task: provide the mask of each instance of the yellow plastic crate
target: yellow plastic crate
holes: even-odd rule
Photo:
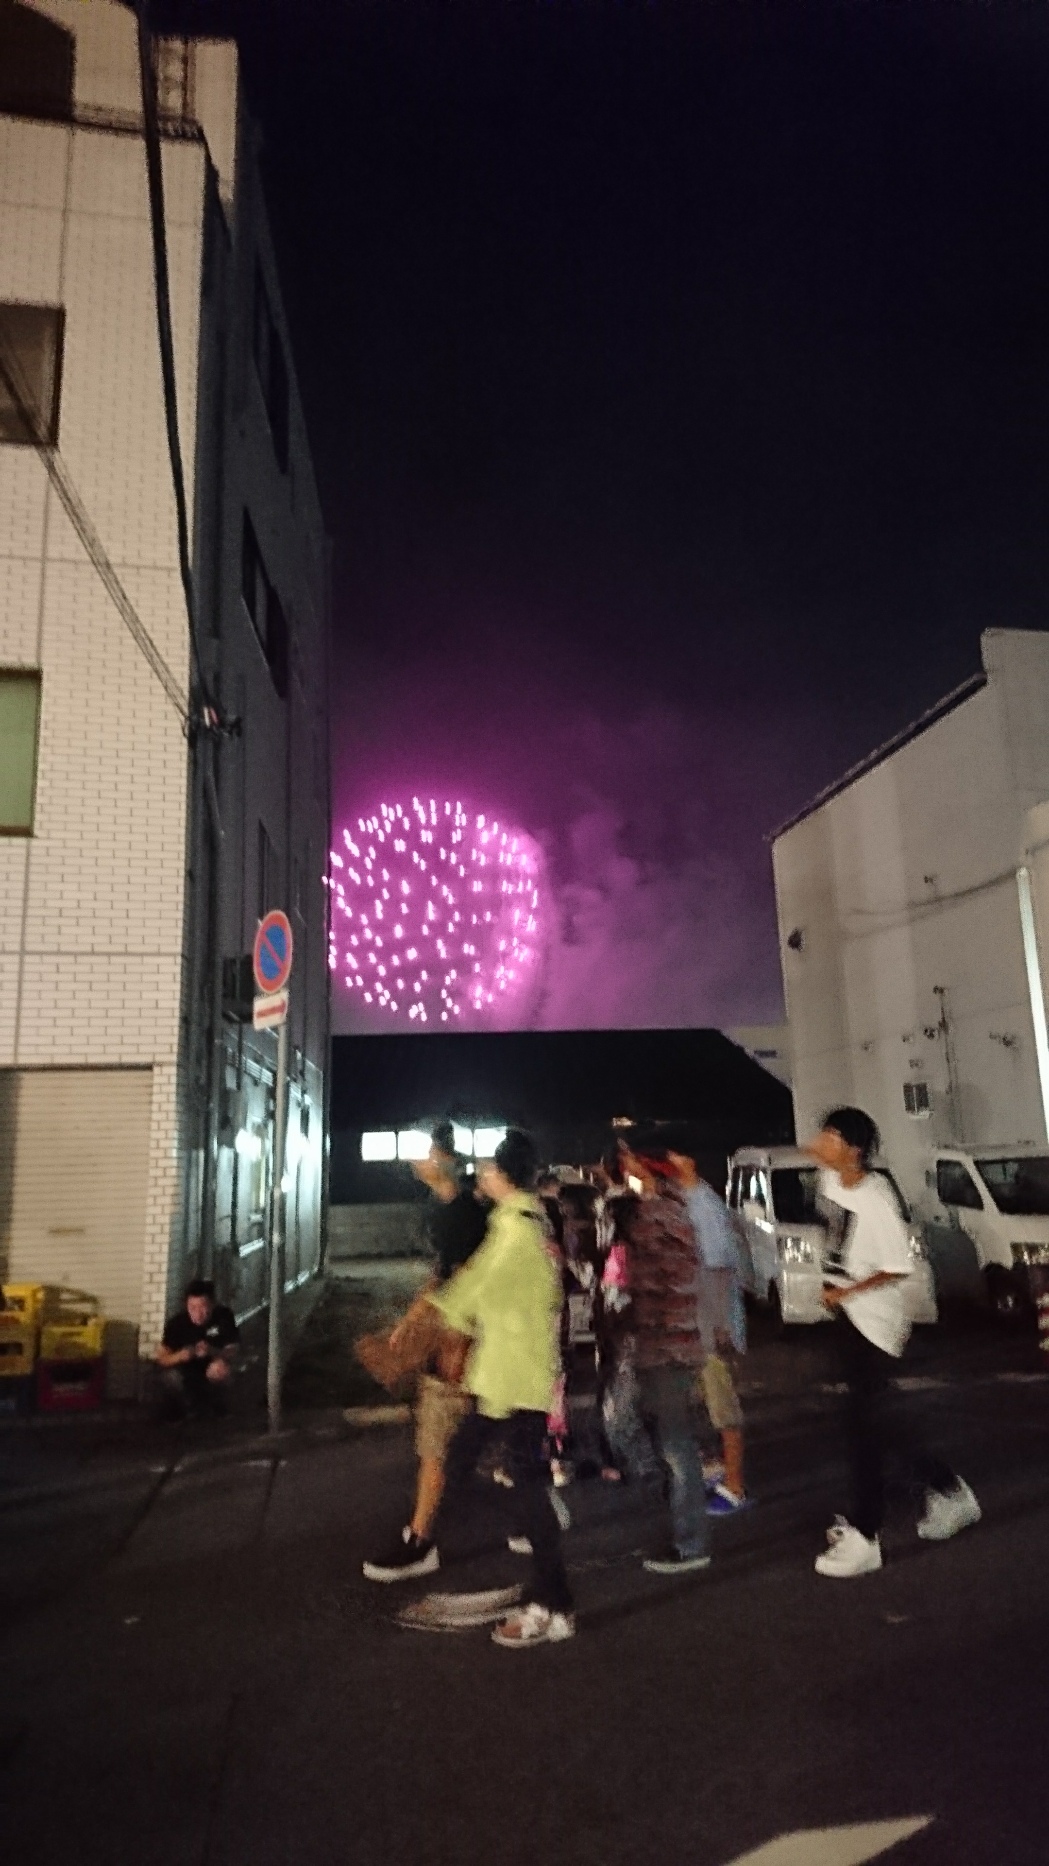
[[[40,1357],[47,1361],[87,1361],[101,1356],[104,1350],[104,1319],[98,1315],[71,1322],[45,1322],[40,1332]]]
[[[38,1330],[35,1321],[28,1322],[14,1311],[0,1311],[0,1378],[7,1379],[23,1378],[32,1373],[37,1357]]]
[[[22,1320],[34,1323],[38,1322],[43,1312],[47,1291],[44,1285],[28,1283],[9,1283],[2,1286],[5,1309],[18,1315]],[[0,1314],[5,1313],[4,1309],[0,1309]]]

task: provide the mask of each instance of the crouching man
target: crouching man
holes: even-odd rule
[[[162,1412],[168,1418],[182,1418],[197,1414],[222,1415],[227,1409],[232,1367],[238,1352],[239,1333],[232,1310],[215,1302],[214,1283],[198,1278],[187,1286],[183,1307],[167,1320],[156,1356],[162,1399]]]

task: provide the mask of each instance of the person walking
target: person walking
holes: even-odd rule
[[[484,1243],[446,1286],[427,1295],[449,1327],[473,1339],[463,1381],[477,1408],[460,1425],[446,1457],[444,1509],[452,1506],[487,1451],[498,1449],[500,1466],[511,1483],[496,1487],[512,1537],[531,1551],[533,1573],[524,1604],[493,1629],[494,1643],[510,1649],[568,1640],[575,1632],[573,1601],[561,1549],[561,1531],[550,1493],[546,1449],[547,1423],[559,1369],[558,1332],[562,1298],[561,1277],[542,1206],[532,1191],[537,1163],[532,1139],[519,1130],[509,1129],[491,1161],[478,1166],[479,1186],[493,1204]]]
[[[381,1582],[394,1582],[431,1573],[439,1567],[439,1552],[431,1536],[444,1488],[446,1451],[463,1417],[471,1410],[472,1401],[461,1385],[466,1343],[449,1331],[425,1331],[436,1335],[417,1384],[415,1446],[419,1464],[412,1518],[388,1547],[361,1565],[366,1578]],[[415,1174],[433,1194],[426,1231],[435,1269],[423,1293],[391,1334],[388,1342],[392,1350],[417,1326],[421,1315],[434,1319],[424,1297],[443,1286],[472,1255],[484,1237],[488,1215],[474,1194],[472,1182],[461,1173],[462,1162],[452,1149],[450,1131],[437,1127],[428,1157],[414,1165]]]
[[[695,1383],[703,1358],[699,1311],[699,1274],[694,1232],[667,1158],[648,1148],[627,1153],[624,1162],[627,1175],[641,1182],[642,1196],[618,1216],[625,1238],[640,1408],[668,1477],[671,1536],[668,1546],[643,1560],[648,1571],[664,1574],[702,1570],[710,1565],[709,1531],[702,1463],[695,1427]]]
[[[914,1485],[924,1492],[925,1508],[917,1527],[920,1538],[943,1541],[980,1520],[981,1508],[971,1489],[943,1459],[930,1452],[900,1412],[890,1386],[911,1332],[906,1283],[914,1267],[905,1225],[887,1180],[869,1169],[880,1144],[877,1127],[866,1111],[848,1105],[829,1112],[807,1150],[821,1168],[820,1194],[847,1214],[840,1252],[841,1271],[824,1285],[824,1304],[834,1312],[843,1377],[848,1391],[847,1411],[854,1492],[850,1518],[838,1517],[828,1532],[828,1548],[814,1562],[818,1574],[851,1579],[882,1567],[880,1534],[884,1515],[884,1466],[890,1449],[901,1458]]]
[[[700,1261],[700,1319],[704,1353],[698,1386],[712,1426],[720,1436],[724,1475],[709,1487],[708,1509],[712,1515],[733,1515],[748,1506],[744,1477],[744,1418],[733,1375],[732,1358],[746,1351],[746,1322],[737,1239],[728,1207],[713,1187],[700,1175],[687,1134],[667,1137],[667,1158],[674,1171],[694,1229]]]

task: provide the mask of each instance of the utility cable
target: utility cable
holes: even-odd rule
[[[186,694],[138,614],[120,580],[72,478],[56,447],[49,442],[44,421],[13,352],[0,330],[0,381],[27,431],[59,499],[123,622],[185,725],[190,721]]]
[[[199,692],[200,717],[197,723],[211,729],[219,725],[218,711],[210,694],[204,671],[197,630],[195,591],[189,544],[188,512],[179,432],[160,132],[153,51],[154,43],[148,20],[148,0],[136,0],[140,82],[151,223],[156,312],[162,374],[165,420],[176,508],[179,566],[186,607],[192,658]]]

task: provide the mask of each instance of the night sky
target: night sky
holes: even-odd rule
[[[335,566],[334,794],[337,824],[414,793],[460,800],[527,830],[544,850],[546,963],[519,1016],[542,1027],[735,1024],[782,1015],[767,833],[841,771],[978,668],[981,628],[1046,626],[1049,588],[1049,13],[1040,5],[691,0],[691,4],[372,0],[197,0],[158,13],[194,31],[236,32],[264,142],[264,174]],[[338,987],[336,1028],[381,1028],[359,1002]]]

